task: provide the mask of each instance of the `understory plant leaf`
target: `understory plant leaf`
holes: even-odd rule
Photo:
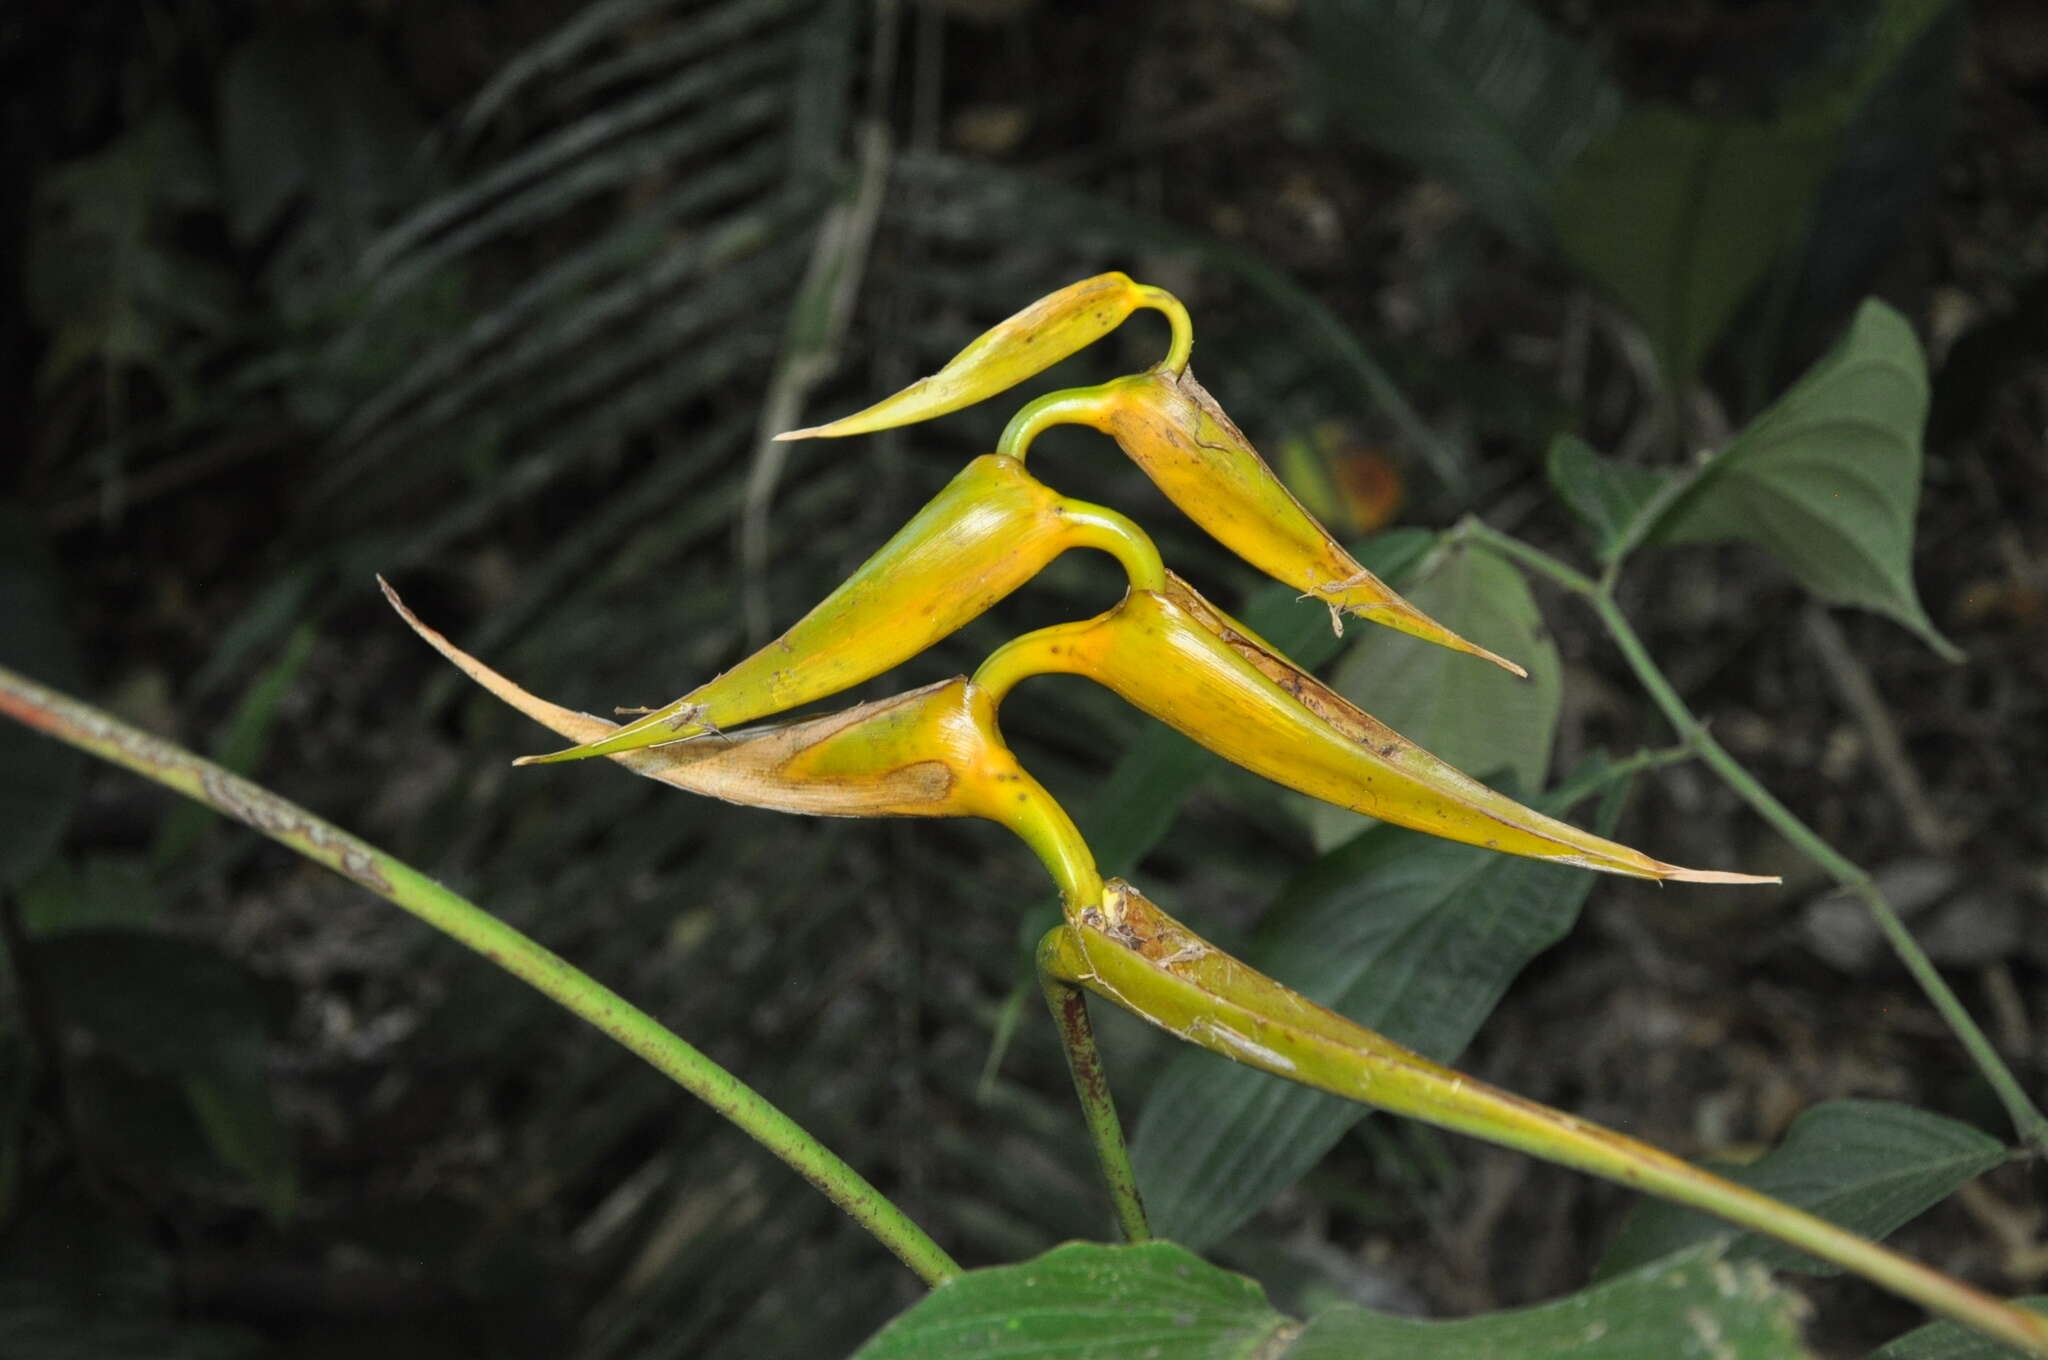
[[[1874,1351],[1868,1360],[2013,1360],[2023,1354],[1952,1321],[1942,1320],[1919,1328]],[[2037,1295],[2013,1300],[2014,1304],[2048,1315],[2048,1295]]]
[[[1303,1325],[1272,1308],[1255,1282],[1212,1266],[1174,1243],[1159,1242],[1130,1246],[1069,1243],[1024,1263],[976,1270],[947,1281],[868,1341],[854,1360],[933,1360],[968,1355],[987,1360],[1308,1360],[1425,1356],[1433,1360],[1566,1360],[1638,1360],[1649,1355],[1680,1360],[1790,1360],[1807,1354],[1797,1335],[1803,1304],[1755,1268],[1729,1266],[1714,1248],[1698,1249],[1635,1274],[1535,1307],[1444,1322],[1403,1318],[1350,1306],[1333,1307]]]
[[[1689,385],[1743,303],[1780,254],[1799,242],[1822,186],[1843,152],[1847,132],[1867,103],[1951,6],[1951,0],[1879,0],[1852,41],[1858,41],[1858,58],[1842,69],[1806,79],[1781,92],[1781,109],[1770,117],[1713,117],[1669,104],[1647,104],[1630,112],[1576,161],[1561,180],[1553,205],[1557,237],[1567,257],[1618,297],[1643,324],[1673,387]]]
[[[1454,632],[1527,662],[1530,676],[1523,680],[1470,664],[1440,648],[1419,647],[1378,629],[1361,633],[1332,674],[1332,688],[1403,735],[1459,769],[1479,775],[1508,771],[1527,789],[1541,789],[1546,781],[1562,692],[1557,653],[1535,601],[1519,571],[1496,554],[1469,544],[1450,547],[1407,590],[1410,603]],[[1333,848],[1368,824],[1357,814],[1323,804],[1312,809],[1310,823],[1319,849]]]
[[[1672,106],[1651,105],[1629,113],[1564,175],[1556,201],[1556,233],[1566,257],[1613,293],[1642,323],[1672,385],[1683,388],[1691,380],[1748,293],[1795,234],[1826,170],[1834,148],[1835,128],[1823,120],[1794,113],[1773,121],[1707,118]]]
[[[1382,148],[1405,157],[1459,190],[1500,229],[1527,247],[1539,247],[1549,240],[1548,206],[1556,176],[1620,114],[1622,99],[1591,50],[1554,30],[1522,0],[1314,0],[1304,7],[1312,52],[1329,106]]]
[[[986,1360],[1072,1360],[1150,1355],[1165,1360],[1227,1360],[1286,1353],[1272,1349],[1295,1325],[1271,1306],[1256,1282],[1212,1266],[1176,1244],[1159,1242],[1120,1247],[1069,1242],[1031,1261],[970,1272],[943,1283],[863,1346],[855,1360],[918,1360],[971,1355]]]
[[[1673,544],[1744,540],[1765,548],[1809,591],[1827,603],[1853,605],[1888,615],[1910,628],[1944,659],[1959,660],[1961,654],[1936,631],[1919,600],[1911,572],[1929,387],[1920,347],[1907,321],[1882,301],[1865,302],[1842,340],[1708,464],[1652,531],[1652,538]]]
[[[1671,470],[1626,464],[1603,456],[1582,439],[1572,434],[1561,434],[1554,439],[1547,453],[1546,470],[1550,484],[1585,529],[1597,560],[1606,565],[1627,551],[1641,531],[1635,528],[1639,519],[1673,477]]]
[[[1255,968],[1286,980],[1310,999],[1439,1061],[1454,1061],[1527,961],[1567,934],[1594,881],[1578,870],[1456,846],[1380,824],[1325,856],[1288,886],[1246,956]],[[1136,1122],[1131,1147],[1149,1212],[1160,1233],[1199,1248],[1220,1239],[1307,1171],[1366,1113],[1359,1105],[1194,1051],[1173,1057]],[[1594,827],[1610,830],[1616,805],[1610,801]]]
[[[1880,1239],[2005,1158],[2005,1146],[1973,1127],[1901,1104],[1844,1099],[1815,1106],[1798,1117],[1778,1147],[1749,1166],[1716,1166],[1719,1174],[1870,1236]],[[1602,1277],[1629,1270],[1707,1238],[1728,1233],[1727,1225],[1668,1203],[1647,1200],[1636,1207],[1597,1269]],[[1751,1234],[1735,1240],[1731,1253],[1774,1268],[1833,1275],[1837,1268]]]
[[[1675,1256],[1635,1273],[1538,1306],[1448,1321],[1398,1317],[1349,1306],[1333,1308],[1312,1319],[1286,1356],[1288,1360],[1352,1360],[1356,1357],[1425,1357],[1429,1360],[1674,1360],[1786,1360],[1809,1355],[1799,1336],[1805,1301],[1774,1284],[1761,1268],[1724,1261],[1712,1245]]]

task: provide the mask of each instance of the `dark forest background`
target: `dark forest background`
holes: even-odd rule
[[[590,710],[670,700],[809,607],[999,431],[1012,399],[905,432],[762,455],[762,434],[850,410],[931,370],[986,324],[1082,275],[1118,267],[1189,302],[1202,377],[1251,436],[1347,534],[1465,514],[1576,553],[1541,468],[1559,431],[1648,466],[1711,447],[1779,392],[1873,294],[1913,319],[1935,374],[1916,579],[1960,666],[1881,616],[1816,608],[1760,553],[1714,548],[1658,558],[1628,604],[1690,703],[1773,790],[1884,882],[2026,1084],[2048,1075],[2048,699],[2048,9],[2025,0],[1948,4],[1573,0],[933,0],[353,0],[13,0],[0,19],[0,658],[216,757],[405,857],[607,980],[754,1083],[875,1180],[968,1265],[1012,1260],[1109,1225],[1053,1036],[1024,985],[1048,893],[1028,855],[985,825],[805,822],[690,800],[596,765],[509,770],[551,739],[458,683],[382,605],[376,571],[454,638],[541,693]],[[839,1355],[917,1297],[916,1281],[806,1186],[624,1053],[382,902],[138,781],[0,732],[0,860],[10,967],[0,988],[0,1351],[11,1357],[723,1357]],[[1707,898],[1601,881],[1575,934],[1525,972],[1465,1057],[1479,1075],[1695,1156],[1740,1154],[1821,1098],[1879,1095],[2000,1129],[1999,1108],[1873,931],[1703,773],[1679,767],[1638,789],[1621,834],[1667,859],[1786,873],[1783,891]],[[1553,1296],[1579,1286],[1627,1204],[1623,1194],[1515,1155],[1372,1121],[1215,1253],[1273,1289],[1452,1315]],[[1158,900],[1228,944],[1315,852],[1301,810],[1245,777],[1197,786],[1138,872]],[[1904,1250],[2002,1293],[2039,1292],[2048,1273],[2038,1169],[2010,1166],[1901,1234]],[[1004,711],[1013,742],[1089,829],[1114,817],[1102,779],[1146,723],[1098,690],[1049,680]],[[1567,695],[1555,760],[1669,740],[1587,618],[1540,588]],[[1063,491],[1125,508],[1220,602],[1252,585],[1096,436],[1061,431],[1032,464]],[[968,668],[1005,636],[1106,606],[1114,569],[1076,556],[876,694]],[[1910,1311],[1856,1284],[1819,1280],[1820,1338],[1845,1356],[1910,1324]],[[1142,321],[1029,389],[1129,372],[1156,359],[1164,328]],[[1164,1046],[1110,1021],[1110,1070],[1133,1111]],[[750,548],[736,529],[752,496],[766,533]]]

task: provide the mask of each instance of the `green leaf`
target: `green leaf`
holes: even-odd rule
[[[1549,240],[1548,206],[1555,178],[1618,115],[1623,101],[1590,50],[1551,29],[1536,11],[1517,0],[1315,0],[1304,7],[1311,54],[1330,106],[1377,144],[1439,176],[1463,193],[1503,231],[1528,247]]]
[[[1593,883],[1583,870],[1500,855],[1381,825],[1325,856],[1288,886],[1245,958],[1251,965],[1339,1013],[1439,1061],[1453,1061],[1526,963],[1568,931]],[[1140,1114],[1130,1144],[1152,1223],[1160,1233],[1199,1248],[1220,1239],[1313,1166],[1367,1111],[1356,1104],[1188,1049],[1172,1058]],[[1610,829],[1619,799],[1611,799],[1594,825]]]
[[[1029,1262],[968,1272],[942,1284],[870,1339],[853,1360],[947,1360],[960,1355],[992,1360],[1350,1360],[1360,1357],[1427,1357],[1431,1360],[1642,1360],[1792,1360],[1809,1355],[1798,1339],[1802,1300],[1774,1286],[1761,1268],[1728,1264],[1711,1244],[1614,1281],[1535,1307],[1448,1321],[1408,1319],[1346,1305],[1325,1310],[1304,1326],[1273,1309],[1255,1282],[1211,1266],[1174,1243],[1156,1242],[1132,1247],[1069,1243]]]
[[[1632,1274],[1543,1305],[1451,1321],[1432,1321],[1388,1316],[1353,1307],[1336,1307],[1314,1318],[1285,1355],[1287,1360],[1353,1360],[1357,1357],[1425,1357],[1429,1360],[1681,1360],[1782,1360],[1810,1355],[1799,1339],[1804,1303],[1797,1295],[1775,1286],[1761,1268],[1724,1262],[1716,1248],[1688,1252]]]
[[[1956,1322],[1944,1320],[1926,1325],[1894,1340],[1871,1354],[1868,1360],[2024,1360],[2023,1353],[1992,1340]],[[2048,1295],[2037,1295],[2013,1300],[2018,1305],[2048,1315]]]
[[[1534,599],[1518,570],[1494,553],[1474,546],[1445,549],[1421,579],[1402,587],[1412,604],[1455,632],[1526,665],[1531,677],[1525,681],[1446,649],[1421,646],[1386,629],[1359,629],[1330,680],[1334,689],[1405,736],[1460,769],[1479,776],[1508,771],[1527,789],[1545,786],[1562,694],[1558,657]],[[1332,848],[1370,823],[1355,813],[1321,803],[1304,803],[1318,848]]]
[[[1905,319],[1880,301],[1865,302],[1843,339],[1701,471],[1692,488],[1662,517],[1649,536],[1672,544],[1741,540],[1766,548],[1810,592],[1828,603],[1853,605],[1889,615],[1914,631],[1944,659],[1959,660],[1961,654],[1936,631],[1920,603],[1910,572],[1923,457],[1921,439],[1930,391],[1920,346]]]
[[[56,687],[75,691],[79,686],[79,669],[58,586],[54,562],[33,519],[14,508],[0,504],[0,663]],[[20,885],[48,862],[69,819],[85,760],[77,752],[20,724],[7,721],[0,728],[0,862],[0,890]]]
[[[1553,207],[1556,236],[1567,257],[1613,293],[1643,324],[1675,389],[1689,384],[1745,299],[1782,252],[1799,241],[1821,188],[1842,152],[1845,133],[1870,97],[1950,6],[1950,0],[1884,0],[1861,35],[1861,58],[1845,69],[1783,91],[1784,111],[1773,119],[1703,117],[1671,105],[1651,104],[1632,111],[1575,163],[1561,180]]]
[[[1881,1238],[2005,1158],[2005,1146],[1970,1126],[1906,1106],[1882,1102],[1844,1100],[1817,1105],[1797,1118],[1778,1147],[1751,1165],[1714,1168],[1732,1180],[1870,1236]],[[1728,1233],[1725,1223],[1659,1201],[1637,1205],[1600,1264],[1600,1276],[1630,1269],[1707,1238]],[[1837,1269],[1756,1235],[1743,1235],[1731,1247],[1732,1254],[1776,1268],[1823,1274]]]
[[[1138,1355],[1166,1360],[1240,1360],[1286,1353],[1270,1349],[1293,1324],[1269,1305],[1257,1283],[1209,1265],[1179,1246],[1164,1242],[1122,1247],[1069,1243],[1022,1264],[976,1270],[946,1281],[866,1343],[854,1360],[945,1360],[966,1355],[982,1360],[1121,1360]]]
[[[1773,122],[1710,119],[1654,104],[1631,113],[1572,166],[1560,185],[1555,206],[1555,229],[1564,254],[1588,275],[1606,286],[1641,321],[1674,387],[1687,385],[1749,292],[1794,235],[1831,161],[1837,129],[1821,119],[1792,116]]]
[[[1781,350],[1801,337],[1823,337],[1867,294],[1924,215],[1949,144],[1971,31],[1968,5],[1945,2],[1927,27],[1902,41],[1899,56],[1872,86],[1842,132],[1836,161],[1809,210],[1802,241],[1781,257],[1758,300],[1766,303],[1736,324],[1761,324],[1744,357],[1756,388],[1744,411],[1754,410],[1780,387],[1774,370]],[[1822,22],[1839,47],[1855,52],[1858,37],[1868,42],[1875,27],[1900,22],[1900,3],[1834,9]]]
[[[1586,529],[1597,559],[1605,565],[1625,553],[1631,545],[1635,523],[1673,480],[1670,470],[1625,464],[1602,456],[1580,437],[1562,433],[1552,440],[1545,467],[1551,486]]]

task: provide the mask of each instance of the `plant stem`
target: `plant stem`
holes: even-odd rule
[[[1541,550],[1468,517],[1453,532],[1463,539],[1479,542],[1588,601],[1640,683],[1684,743],[1779,834],[1866,906],[1895,952],[2001,1100],[2021,1139],[2038,1153],[2048,1154],[2048,1117],[2035,1104],[1867,872],[1838,851],[1767,790],[1700,722],[1669,682],[1613,597],[1614,571],[1597,582]]]
[[[1151,1233],[1107,1078],[1102,1066],[1087,1009],[1086,993],[1057,975],[1047,964],[1067,926],[1061,925],[1047,935],[1039,950],[1039,980],[1056,1024],[1082,1110],[1119,1226],[1128,1242],[1150,1241]]]
[[[395,904],[516,976],[615,1040],[717,1111],[817,1187],[929,1284],[961,1273],[957,1264],[869,1182],[760,1094],[648,1015],[559,956],[390,855],[258,786],[204,759],[0,667],[0,713],[114,764],[118,764],[234,819],[239,820]]]

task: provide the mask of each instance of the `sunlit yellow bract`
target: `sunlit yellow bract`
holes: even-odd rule
[[[1761,882],[1748,876],[1680,868],[1543,815],[1475,781],[1350,704],[1206,601],[1171,574],[1162,591],[1132,590],[1118,606],[1091,620],[1038,630],[999,649],[975,675],[999,704],[1018,680],[1056,671],[1089,677],[1234,763],[1300,792],[1378,819],[1487,849],[1636,877],[1703,882]]]
[[[999,735],[992,698],[962,676],[808,720],[613,753],[610,758],[649,778],[687,791],[743,805],[806,815],[850,817],[975,817],[998,822],[1025,840],[1045,864],[1074,910],[1100,899],[1101,883],[1091,854],[1065,811],[1020,764]],[[588,743],[599,740],[617,725],[537,697],[459,648],[413,615],[387,583],[383,585],[388,600],[420,637],[497,698],[564,737]]]
[[[936,418],[991,397],[1041,372],[1117,328],[1136,310],[1148,308],[1164,312],[1175,329],[1165,365],[1184,367],[1192,341],[1186,311],[1176,298],[1160,289],[1136,283],[1122,272],[1109,272],[1074,283],[1037,301],[979,336],[936,373],[863,411],[826,424],[780,434],[778,440],[847,436],[878,431]]]
[[[1347,553],[1292,493],[1188,369],[1193,334],[1185,309],[1171,294],[1113,271],[1080,281],[1039,300],[978,337],[935,374],[860,412],[826,424],[778,435],[785,440],[867,433],[928,420],[986,399],[1042,371],[1120,325],[1134,310],[1148,306],[1165,312],[1174,328],[1166,358],[1145,373],[1088,388],[1052,393],[1024,407],[1007,427],[996,452],[1021,459],[1038,431],[1058,423],[1081,423],[1111,435],[1189,517],[1250,564],[1327,605],[1338,628],[1345,612],[1492,662],[1520,676],[1522,667],[1466,640],[1412,606]]]
[[[1057,424],[1080,424],[1110,435],[1180,509],[1218,541],[1253,566],[1332,608],[1489,661],[1523,677],[1523,668],[1462,637],[1414,607],[1351,556],[1293,494],[1190,371],[1155,370],[1092,387],[1052,393],[1024,407],[1003,434],[998,451],[1022,459],[1038,433]]]
[[[1011,458],[989,455],[976,459],[848,580],[776,640],[731,669],[666,706],[585,745],[519,762],[541,763],[617,753],[736,726],[841,692],[916,656],[994,606],[1068,548],[1093,547],[1115,556],[1135,583],[1157,583],[1164,575],[1152,542],[1126,518],[1104,508],[1056,494]]]

